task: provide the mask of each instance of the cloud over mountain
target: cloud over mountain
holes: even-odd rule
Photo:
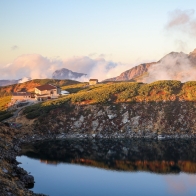
[[[1,77],[0,79],[18,79],[26,77],[29,77],[33,79],[40,78],[52,78],[52,73],[60,69],[65,68],[69,69],[73,71],[87,74],[88,77],[80,78],[81,81],[86,81],[90,78],[97,78],[100,80],[110,77],[117,76],[120,71],[124,71],[125,69],[130,68],[130,66],[117,63],[111,61],[107,61],[103,58],[99,58],[93,59],[89,57],[85,56],[79,57],[75,57],[64,60],[55,59],[51,59],[43,56],[39,54],[27,54],[20,56],[11,63],[3,67],[0,67]]]
[[[158,62],[154,64],[149,68],[148,73],[148,78],[147,76],[145,80],[144,78],[144,82],[151,82],[159,80],[179,80],[183,82],[189,81],[191,80],[195,80],[196,76],[196,69],[195,64],[192,63],[190,59],[192,57],[189,55],[185,54],[181,52],[180,53],[172,52],[164,57]]]

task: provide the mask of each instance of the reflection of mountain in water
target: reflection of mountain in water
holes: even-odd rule
[[[67,140],[57,140],[33,143],[23,146],[21,154],[31,157],[39,159],[43,162],[51,164],[58,164],[59,162],[74,163],[92,166],[107,169],[127,171],[147,171],[159,173],[177,173],[181,172],[196,173],[196,145],[195,140],[166,140],[162,141],[150,140],[125,140],[120,139],[112,140],[107,139],[101,140],[77,140],[69,139]]]

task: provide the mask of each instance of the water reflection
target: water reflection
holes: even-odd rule
[[[182,172],[191,173],[196,173],[196,140],[164,140],[160,141],[154,140],[129,140],[115,139],[91,140],[87,139],[79,140],[68,139],[66,140],[58,140],[38,142],[32,144],[24,145],[20,154],[26,155],[31,158],[40,159],[40,161],[47,164],[70,163],[85,165],[107,169],[125,171],[145,171],[159,173],[178,173]]]

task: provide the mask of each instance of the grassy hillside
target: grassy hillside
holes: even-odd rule
[[[7,105],[11,100],[11,96],[7,96],[3,97],[0,97],[0,111],[5,111],[7,109]]]
[[[41,85],[48,84],[52,84],[60,86],[60,87],[73,84],[79,84],[79,82],[78,81],[68,80],[64,80],[46,79],[36,79],[34,80],[28,81],[24,83],[21,83],[7,86],[1,87],[0,88],[0,97],[9,96],[13,93],[12,92],[20,91],[20,90],[24,89],[29,92],[34,92],[34,88]]]
[[[0,121],[1,121],[8,118],[12,116],[12,113],[6,111],[8,103],[11,101],[11,96],[12,92],[20,91],[20,90],[24,89],[29,92],[34,92],[34,88],[37,86],[43,85],[46,84],[52,84],[57,85],[61,87],[65,87],[67,85],[74,85],[78,86],[77,85],[81,86],[79,82],[70,80],[64,80],[46,79],[36,79],[23,83],[17,84],[1,87],[0,88]]]
[[[66,107],[67,110],[71,109],[71,104],[95,104],[100,103],[105,104],[125,102],[150,102],[181,101],[185,100],[186,101],[196,101],[196,81],[192,81],[184,83],[182,83],[179,81],[166,80],[164,81],[159,81],[148,84],[139,83],[133,82],[128,82],[112,83],[100,84],[93,86],[73,85],[72,88],[69,85],[68,89],[77,89],[77,93],[74,93],[64,97],[62,97],[56,100],[52,100],[48,101],[29,107],[25,109],[24,114],[26,114],[28,118],[33,118],[37,117],[41,115],[45,115],[51,110],[60,107]],[[64,89],[68,90],[67,88]]]
[[[88,84],[87,82],[82,82],[84,83],[80,83],[68,85],[61,87],[62,90],[65,90],[71,93],[75,93],[80,91],[84,89]]]
[[[12,116],[12,113],[11,112],[7,112],[6,109],[7,109],[7,105],[10,101],[11,100],[11,96],[6,96],[4,97],[0,97],[0,122],[3,120],[8,118]]]

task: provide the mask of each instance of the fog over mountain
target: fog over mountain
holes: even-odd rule
[[[79,57],[75,57],[68,59],[64,60],[54,59],[50,59],[39,54],[29,54],[20,56],[11,63],[3,67],[0,67],[0,72],[1,74],[0,79],[16,79],[30,77],[31,79],[35,79],[52,78],[52,74],[56,71],[64,68],[74,72],[87,74],[81,77],[73,77],[69,76],[69,79],[76,79],[80,81],[88,81],[89,78],[97,78],[100,80],[117,75],[119,72],[128,68],[130,66],[117,63],[111,61],[107,61],[103,58],[99,58],[93,59],[89,57],[85,56]]]

